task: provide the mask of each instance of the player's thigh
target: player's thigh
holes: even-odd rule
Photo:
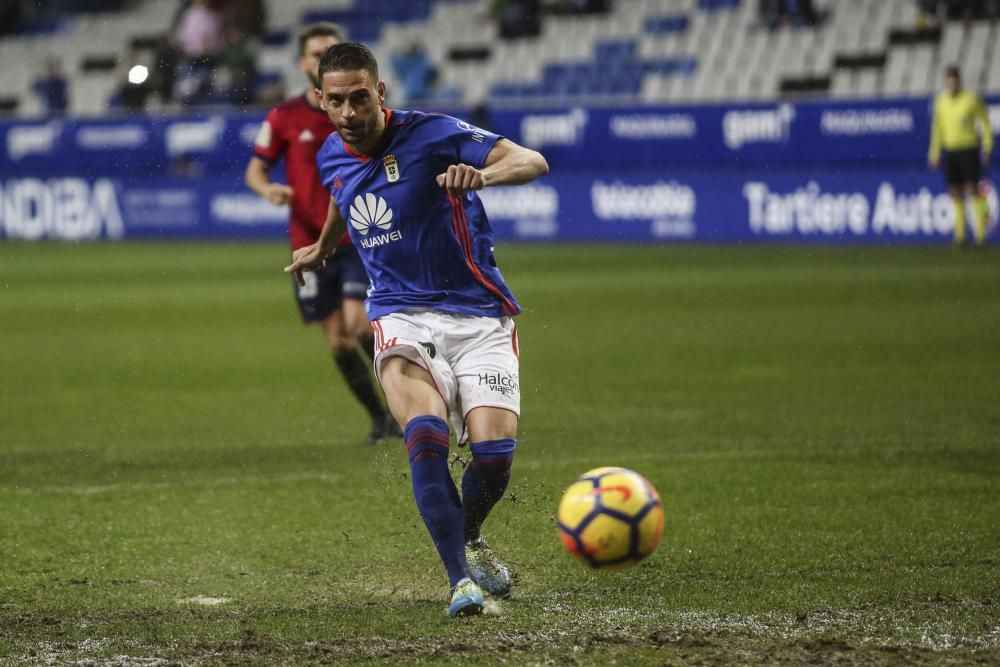
[[[458,385],[459,400],[463,410],[467,434],[474,441],[515,437],[520,410],[519,357],[515,327],[511,318],[471,318],[476,331],[470,334],[468,344],[452,362]]]
[[[329,312],[327,315],[320,323],[328,343],[332,349],[336,351],[343,350],[350,348],[357,344],[357,339],[346,334],[345,330],[343,312],[339,309]]]
[[[379,366],[379,377],[390,411],[397,422],[404,425],[414,418],[423,415],[432,415],[446,420],[448,415],[447,405],[441,395],[430,372],[420,365],[402,356],[390,356],[381,360]]]
[[[424,312],[399,312],[384,316],[373,321],[376,375],[385,393],[390,410],[399,423],[404,425],[415,416],[428,413],[444,418],[457,413],[457,383],[451,368],[437,352],[433,343],[437,321],[433,314]],[[418,388],[413,382],[415,378],[423,382]]]

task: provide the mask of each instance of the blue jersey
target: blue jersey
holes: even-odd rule
[[[437,310],[467,315],[497,317],[516,315],[521,310],[497,267],[493,251],[493,232],[480,199],[474,191],[462,198],[453,198],[434,180],[452,164],[465,163],[481,169],[498,136],[446,115],[386,109],[386,130],[378,146],[369,157],[356,154],[335,132],[327,138],[317,157],[321,181],[333,197],[372,281],[366,305],[370,320],[404,309]]]

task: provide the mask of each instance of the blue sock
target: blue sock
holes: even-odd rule
[[[442,419],[429,415],[412,418],[404,428],[404,439],[408,450],[413,488],[416,504],[446,569],[452,587],[467,575],[464,542],[462,505],[448,469],[448,424]]]
[[[495,504],[502,496],[509,483],[514,452],[516,445],[516,439],[502,439],[474,443],[469,446],[473,459],[466,469],[462,481],[462,489],[464,520],[464,536],[467,541],[476,540],[480,535],[481,525]]]

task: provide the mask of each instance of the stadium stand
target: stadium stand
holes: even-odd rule
[[[389,64],[392,53],[417,40],[424,44],[439,74],[433,99],[426,102],[468,106],[542,103],[556,99],[600,104],[602,100],[652,103],[772,100],[784,96],[823,95],[835,98],[927,96],[937,88],[945,64],[958,62],[970,87],[987,93],[1000,91],[1000,29],[995,21],[947,21],[940,25],[922,26],[915,0],[815,0],[816,11],[826,18],[813,27],[782,27],[772,30],[762,24],[756,0],[615,0],[608,12],[582,15],[545,14],[539,36],[502,40],[488,0],[324,0],[286,0],[268,3],[268,31],[255,45],[259,83],[285,81],[298,88],[294,32],[304,21],[332,20],[342,24],[351,38],[367,41],[385,65],[383,74],[397,102],[404,102]],[[119,64],[126,61],[151,63],[156,35],[168,29],[180,5],[162,0],[141,0],[116,13],[83,13],[54,25],[53,31],[0,38],[0,89],[10,99],[0,105],[23,117],[43,116],[44,108],[31,86],[47,56],[58,54],[71,81],[69,113],[80,117],[106,114],[109,100],[122,80]],[[154,95],[148,109],[162,108]]]

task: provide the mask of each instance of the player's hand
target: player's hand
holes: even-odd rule
[[[299,284],[304,287],[305,283],[302,271],[314,271],[323,267],[327,256],[318,242],[311,245],[300,248],[293,251],[292,258],[292,263],[284,268],[285,273],[294,273]]]
[[[929,157],[928,160],[928,165],[931,169],[935,169],[937,168],[939,163],[939,159],[937,158]]]
[[[281,206],[287,204],[290,200],[293,194],[293,190],[290,186],[278,183],[271,183],[266,188],[264,195],[267,200],[272,204],[276,206]]]
[[[485,179],[481,171],[467,164],[455,164],[448,167],[447,171],[435,177],[437,184],[447,190],[449,196],[458,198],[462,197],[469,192],[479,190],[485,187]]]

